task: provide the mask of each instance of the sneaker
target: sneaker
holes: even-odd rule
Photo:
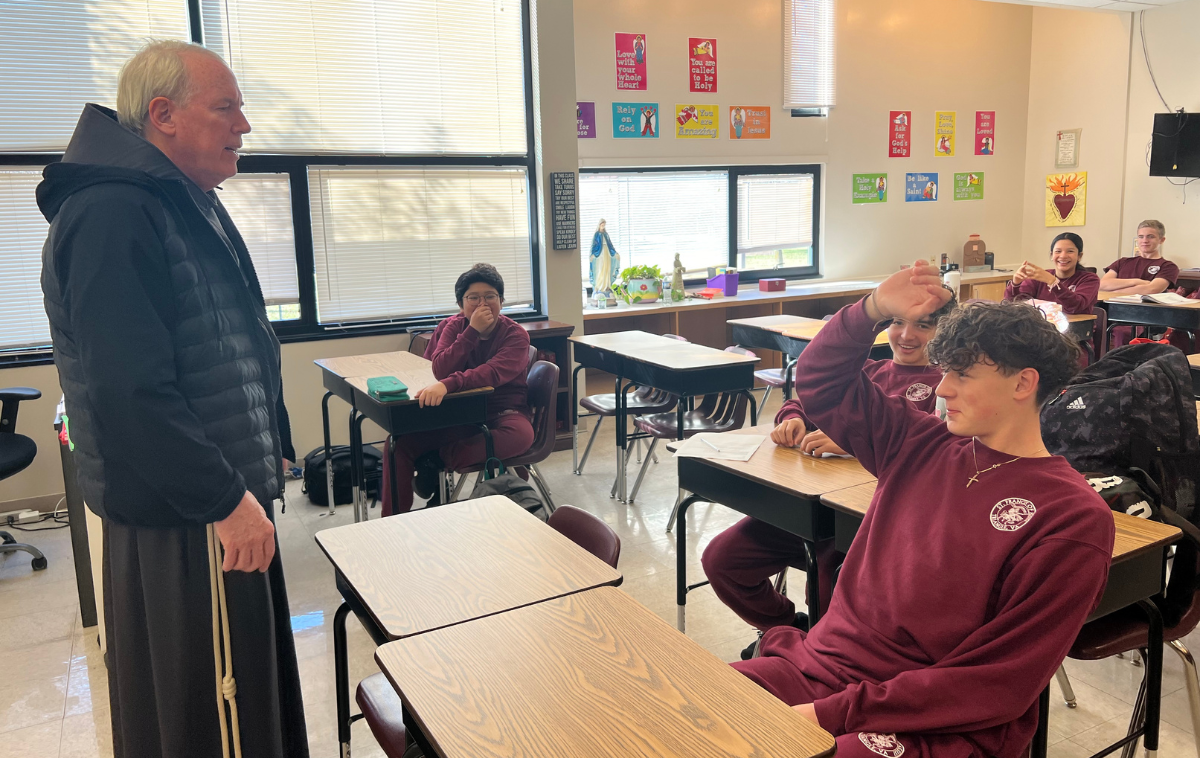
[[[414,463],[415,473],[413,484],[413,489],[416,495],[422,499],[428,499],[439,490],[437,477],[444,468],[444,464],[436,451],[432,451],[417,458]]]
[[[809,618],[805,612],[797,612],[794,620],[792,626],[802,631],[808,632],[809,628]]]
[[[756,637],[746,648],[741,651],[740,658],[744,661],[752,659],[757,645],[759,644],[759,637]]]

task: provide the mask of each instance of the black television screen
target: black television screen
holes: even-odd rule
[[[1185,177],[1200,177],[1200,114],[1178,113],[1155,113],[1150,162],[1150,176]]]

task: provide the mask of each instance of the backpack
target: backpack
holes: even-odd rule
[[[501,495],[507,497],[530,512],[545,520],[546,516],[542,501],[534,487],[514,472],[507,471],[503,464],[497,459],[491,457],[485,464],[483,477],[471,492],[471,499],[495,495]],[[494,461],[498,469],[498,474],[492,474],[491,465]]]
[[[303,480],[303,491],[312,503],[321,506],[329,506],[327,494],[325,448],[321,446],[313,450],[304,457]],[[350,469],[351,458],[349,445],[332,446],[334,500],[336,505],[348,504],[352,502],[352,491]],[[367,496],[373,500],[378,499],[381,485],[382,469],[382,453],[373,446],[364,446],[363,451]]]

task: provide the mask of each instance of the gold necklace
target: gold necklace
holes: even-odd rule
[[[971,476],[966,485],[968,489],[973,483],[977,482],[979,478],[982,474],[1021,459],[1023,456],[1017,456],[1010,460],[995,464],[986,469],[980,470],[978,465],[975,445],[976,439],[973,435],[972,440],[972,451],[974,464],[977,469],[975,475]]]

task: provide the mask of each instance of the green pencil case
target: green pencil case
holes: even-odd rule
[[[387,402],[409,400],[408,386],[393,376],[367,378],[368,395],[381,402]]]

